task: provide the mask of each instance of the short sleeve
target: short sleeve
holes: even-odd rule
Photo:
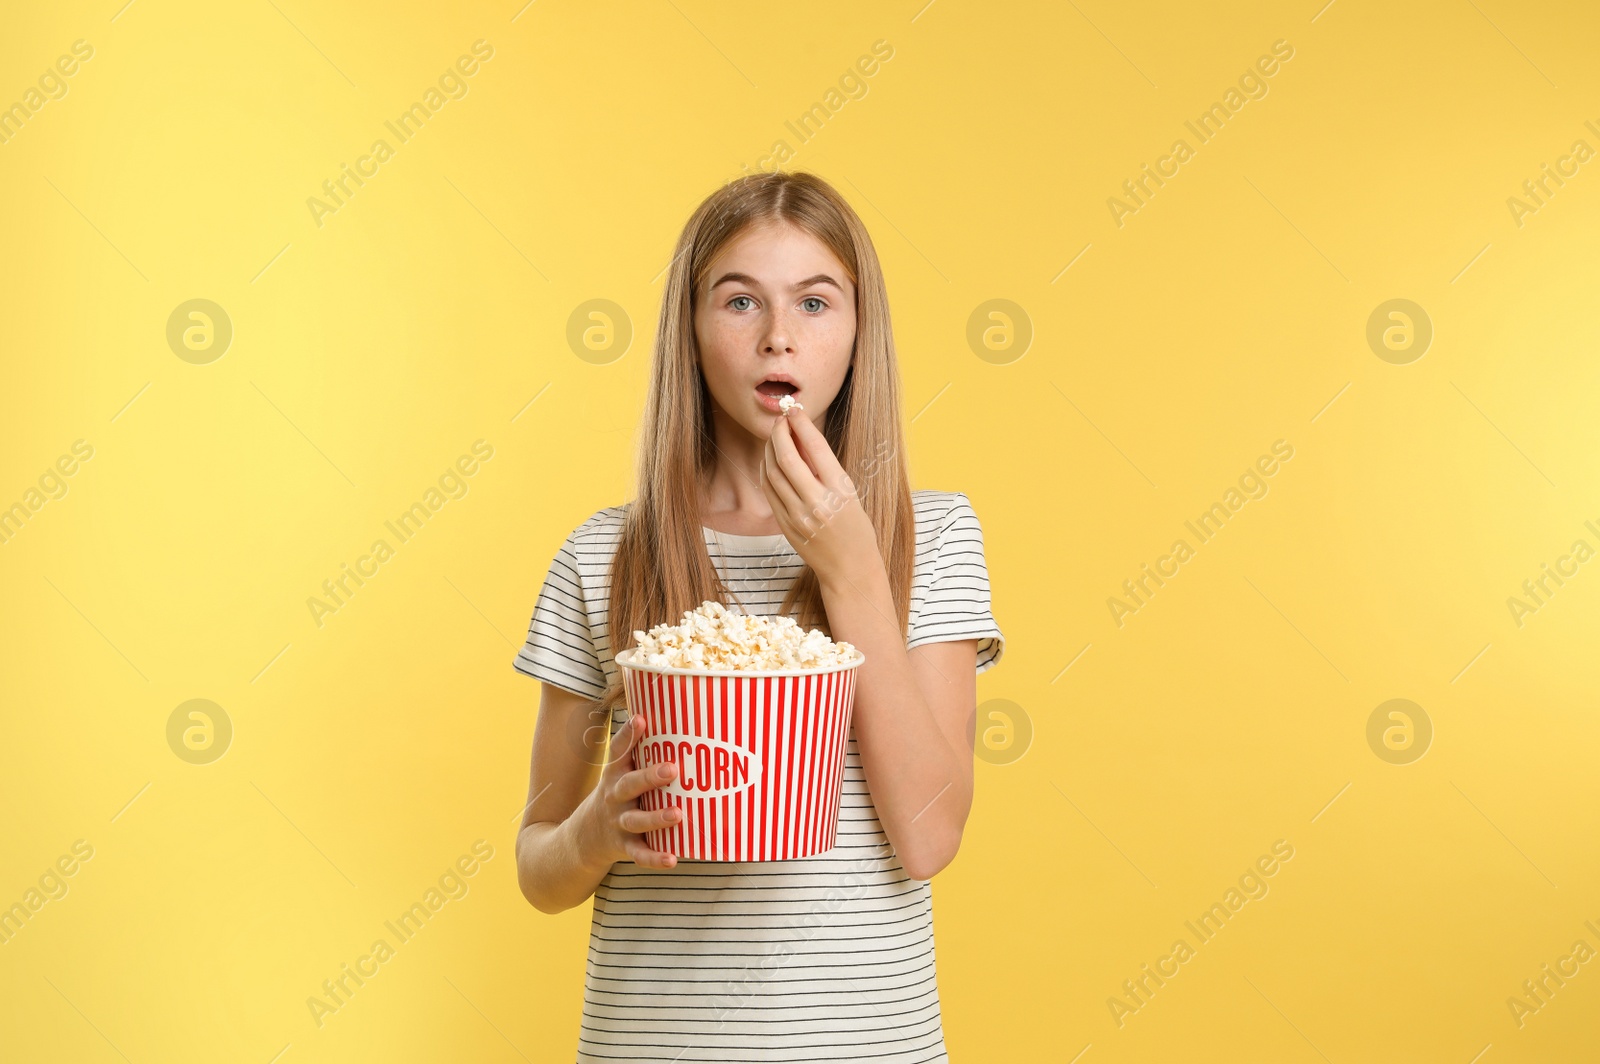
[[[982,673],[999,662],[1004,650],[1004,637],[991,611],[991,595],[981,527],[966,495],[952,492],[952,504],[939,529],[933,577],[907,643],[907,650],[926,643],[977,638],[977,673]]]
[[[598,698],[606,688],[605,675],[592,632],[588,600],[578,564],[578,542],[587,523],[571,534],[554,557],[535,605],[525,643],[519,650],[512,664],[517,671],[586,697]]]

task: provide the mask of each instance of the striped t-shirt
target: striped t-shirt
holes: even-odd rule
[[[836,847],[809,859],[763,862],[679,861],[671,870],[647,869],[627,860],[614,864],[595,890],[577,1062],[706,1062],[871,1060],[876,1064],[925,1064],[946,1059],[936,979],[931,884],[908,877],[884,834],[867,787],[853,728],[849,737]],[[513,662],[518,671],[587,697],[597,697],[617,672],[608,636],[609,568],[621,534],[627,504],[600,510],[577,527],[556,554],[534,610],[526,643]],[[937,641],[977,638],[977,672],[993,667],[1003,654],[1003,636],[992,614],[981,527],[966,495],[955,492],[913,490],[916,542],[907,649]],[[726,605],[749,614],[774,614],[804,564],[783,535],[739,536],[702,529],[710,557],[735,600]],[[620,706],[612,714],[612,736],[627,719]]]

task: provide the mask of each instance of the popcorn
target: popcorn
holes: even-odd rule
[[[786,416],[791,409],[799,409],[804,410],[804,406],[794,399],[792,395],[786,394],[779,398],[778,404],[781,412]]]
[[[635,661],[654,667],[727,671],[802,669],[846,666],[856,660],[858,652],[849,642],[829,640],[820,629],[806,630],[791,618],[782,616],[755,616],[731,612],[719,602],[705,599],[698,608],[685,612],[678,626],[658,625],[646,632],[635,630]]]

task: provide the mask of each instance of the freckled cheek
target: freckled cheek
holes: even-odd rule
[[[746,374],[741,365],[744,360],[741,354],[741,339],[727,330],[713,328],[701,336],[701,368],[713,392],[721,393],[730,388]]]
[[[710,345],[724,362],[732,362],[742,352],[747,351],[752,343],[752,329],[735,322],[720,321],[711,325],[705,333]]]
[[[841,338],[850,331],[836,319],[830,320],[795,316],[790,319],[789,327],[794,338],[816,351],[829,350],[837,346]]]
[[[854,322],[836,321],[828,325],[825,331],[818,334],[816,338],[818,350],[824,351],[843,362],[847,362],[855,337]]]
[[[732,362],[737,348],[737,336],[725,327],[717,324],[708,324],[696,330],[703,363],[725,367]]]
[[[710,338],[713,346],[703,352],[702,360],[708,371],[721,381],[728,381],[746,376],[747,371],[744,364],[749,356],[743,353],[747,346],[738,336],[731,336],[727,333],[718,333]]]

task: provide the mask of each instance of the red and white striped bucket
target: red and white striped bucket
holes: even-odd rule
[[[838,668],[766,671],[682,670],[631,663],[632,649],[617,653],[630,713],[645,717],[645,733],[631,753],[636,769],[673,761],[679,772],[668,784],[644,791],[638,806],[646,811],[675,806],[685,811],[677,825],[641,833],[648,847],[683,858],[710,861],[779,861],[815,856],[835,846],[857,668],[866,660],[858,650],[855,662]]]

